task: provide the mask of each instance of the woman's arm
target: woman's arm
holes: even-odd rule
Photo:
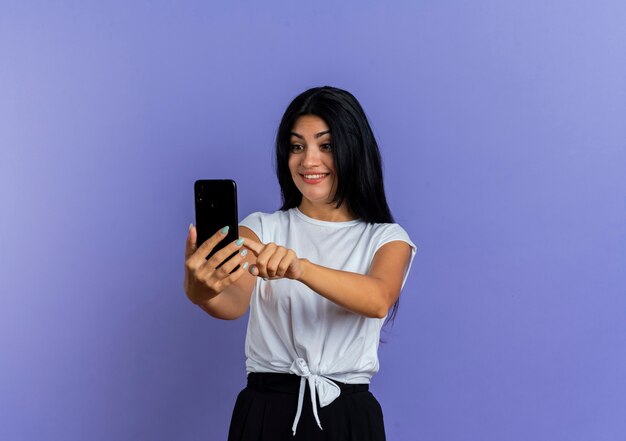
[[[384,245],[375,253],[370,270],[367,275],[327,268],[297,257],[294,251],[272,244],[265,245],[255,241],[246,241],[246,247],[252,250],[257,257],[256,262],[250,269],[251,274],[274,279],[285,277],[302,282],[318,294],[351,311],[369,317],[384,318],[399,296],[404,275],[411,258],[411,246],[403,241],[393,241]]]
[[[405,241],[393,241],[382,246],[375,254],[370,270],[367,275],[331,269],[313,263],[302,258],[302,274],[298,280],[319,294],[337,304],[356,313],[369,317],[378,318],[384,318],[399,296],[405,271],[410,260],[411,248]]]

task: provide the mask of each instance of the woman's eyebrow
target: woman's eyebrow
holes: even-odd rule
[[[313,136],[317,139],[326,134],[330,134],[332,132],[329,130],[325,130],[327,131],[323,131],[316,134]],[[304,140],[304,137],[296,132],[290,132],[290,135],[298,138]]]

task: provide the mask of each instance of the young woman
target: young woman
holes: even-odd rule
[[[276,165],[284,206],[273,214],[254,213],[245,218],[239,226],[240,240],[230,244],[207,261],[204,257],[226,236],[225,228],[196,248],[196,229],[191,225],[186,245],[185,290],[190,300],[215,318],[228,319],[240,318],[250,307],[246,344],[248,385],[238,396],[231,422],[229,441],[332,440],[385,440],[383,417],[379,404],[368,390],[368,383],[379,367],[377,353],[381,327],[390,309],[394,310],[416,249],[405,230],[394,223],[385,198],[380,153],[367,119],[358,101],[349,92],[331,87],[320,87],[305,91],[288,106],[278,130],[276,145]],[[220,264],[239,249],[236,257]]]

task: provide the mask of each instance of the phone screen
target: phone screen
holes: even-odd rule
[[[197,239],[196,244],[199,246],[218,231],[227,225],[229,228],[227,237],[217,244],[206,258],[210,257],[225,246],[238,239],[237,189],[235,181],[229,179],[227,180],[197,180],[194,184]]]

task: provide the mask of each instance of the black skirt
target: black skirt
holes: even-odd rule
[[[324,407],[317,406],[319,418],[323,429],[319,428],[313,414],[309,388],[307,384],[301,416],[294,436],[292,430],[292,425],[296,416],[300,383],[300,377],[292,374],[249,373],[247,387],[241,391],[237,398],[230,425],[228,441],[385,441],[385,435],[382,411],[378,402],[370,392],[367,384],[348,384],[335,382],[341,389],[341,394],[330,404]]]

